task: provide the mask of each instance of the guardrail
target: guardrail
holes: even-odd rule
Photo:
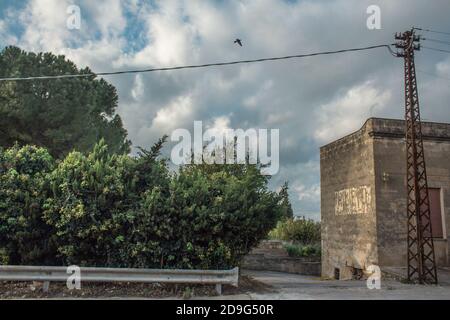
[[[196,270],[174,269],[142,269],[120,268],[110,268],[80,267],[80,278],[81,282],[127,282],[150,283],[208,284],[215,284],[217,293],[221,294],[223,284],[238,286],[239,268],[235,268],[230,270]],[[68,267],[50,266],[14,266],[0,265],[0,281],[37,281],[44,282],[44,290],[48,290],[49,282],[58,282],[62,281],[66,282],[73,273],[68,272]]]

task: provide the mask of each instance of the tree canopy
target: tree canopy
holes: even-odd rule
[[[118,97],[116,88],[103,79],[97,80],[92,77],[79,78],[23,81],[12,81],[0,82],[0,147],[12,147],[16,142],[22,145],[31,144],[44,147],[55,157],[62,158],[73,150],[84,152],[90,151],[96,143],[103,138],[108,145],[110,153],[129,153],[131,143],[127,138],[127,132],[123,127],[122,121],[116,110],[118,103]],[[0,54],[0,77],[38,76],[47,75],[78,74],[93,73],[89,68],[78,69],[76,65],[62,55],[57,56],[51,53],[33,53],[24,51],[16,47],[6,47]]]
[[[286,219],[290,219],[294,218],[293,211],[289,198],[288,190],[289,190],[288,182],[285,182],[281,189],[279,193],[281,197],[281,203],[283,210],[283,212],[282,217]]]

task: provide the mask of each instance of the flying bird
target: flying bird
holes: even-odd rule
[[[242,47],[242,41],[239,39],[237,39],[233,42],[236,43],[240,46]]]

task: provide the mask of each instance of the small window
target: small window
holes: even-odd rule
[[[438,188],[428,188],[429,195],[430,209],[430,215],[432,231],[432,238],[443,238],[442,214],[441,201],[441,190]]]

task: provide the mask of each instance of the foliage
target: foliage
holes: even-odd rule
[[[320,257],[321,253],[321,248],[320,244],[310,244],[306,245],[292,244],[287,244],[286,243],[285,248],[287,252],[290,257]]]
[[[279,193],[281,197],[281,203],[280,203],[283,209],[282,218],[283,219],[292,219],[293,217],[293,211],[289,198],[288,191],[289,189],[287,181],[282,187]]]
[[[270,231],[269,238],[279,240],[292,241],[297,242],[303,244],[314,244],[320,242],[321,236],[320,222],[315,221],[310,219],[301,218],[299,219],[288,219],[284,220],[278,222],[276,228]]]
[[[141,150],[138,157],[111,154],[105,141],[101,140],[88,154],[72,151],[63,160],[56,163],[44,149],[35,147],[12,147],[1,154],[0,233],[0,263],[35,264],[73,264],[91,266],[166,268],[199,268],[212,269],[233,267],[272,229],[283,214],[282,195],[268,190],[268,178],[260,174],[259,168],[254,165],[191,165],[183,167],[174,173],[169,173],[165,159],[160,158],[160,151],[167,137],[163,137],[151,150]]]
[[[127,209],[132,202],[130,191],[132,191],[133,183],[136,179],[130,170],[134,166],[132,161],[127,155],[109,155],[105,144],[103,140],[95,146],[93,151],[87,155],[77,152],[71,152],[57,167],[49,176],[50,194],[44,205],[44,220],[56,230],[55,239],[57,243],[59,256],[68,264],[95,265],[109,265],[115,262],[117,251],[116,247],[132,220]]]
[[[44,147],[55,157],[62,158],[74,149],[83,152],[89,151],[101,137],[108,143],[110,153],[128,153],[130,149],[130,142],[126,139],[127,133],[123,127],[121,118],[116,113],[118,97],[115,87],[103,80],[94,80],[94,77],[82,77],[78,78],[28,81],[0,82],[0,146],[11,147],[16,141],[21,145],[32,144]],[[50,53],[28,53],[16,47],[6,47],[0,54],[0,77],[6,77],[72,74],[81,74],[92,73],[88,68],[78,69],[74,63],[68,60],[63,56],[56,56]]]
[[[54,256],[55,249],[49,236],[52,232],[52,228],[42,220],[42,209],[45,198],[42,190],[45,189],[46,176],[54,167],[53,159],[45,149],[31,146],[20,147],[16,145],[5,151],[0,149],[0,264],[34,264],[38,262],[45,263],[51,263]]]
[[[217,268],[236,265],[242,256],[246,254],[263,239],[269,230],[274,227],[281,214],[281,208],[278,204],[281,196],[267,190],[267,177],[262,175],[256,166],[248,165],[233,165],[225,166],[204,164],[189,166],[181,170],[173,181],[169,205],[170,216],[179,222],[175,231],[180,234],[180,247],[172,252],[179,252],[186,256],[179,267],[188,267],[199,266],[203,268]],[[174,245],[167,241],[167,245]],[[182,257],[174,257],[178,260]]]

